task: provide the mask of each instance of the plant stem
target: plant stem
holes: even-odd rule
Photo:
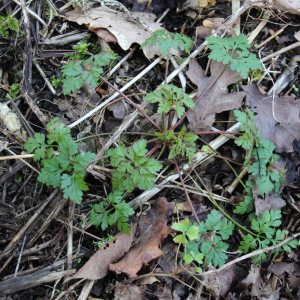
[[[112,88],[116,91],[123,97],[132,105],[148,120],[149,120],[150,123],[157,128],[158,131],[162,133],[163,131],[161,127],[156,124],[154,120],[153,120],[137,105],[123,93],[109,82],[104,78],[101,75],[100,78]]]
[[[206,190],[210,197],[209,199],[226,217],[243,230],[244,230],[257,238],[260,236],[256,234],[249,230],[245,227],[241,225],[229,216],[218,204],[214,199],[211,193],[205,184],[200,176],[194,171],[197,177],[200,181]]]
[[[182,177],[181,172],[179,168],[178,163],[175,157],[173,157],[173,160],[175,165],[181,182],[183,187],[188,201],[192,211],[199,225],[200,223],[200,222],[194,208],[189,196],[189,195],[184,182]],[[171,147],[169,144],[169,146],[171,152]]]
[[[147,153],[146,153],[144,157],[150,157],[161,145],[165,142],[162,141],[160,142],[156,145]]]
[[[211,83],[205,91],[196,99],[195,104],[196,105],[207,93],[212,87],[215,83],[221,76],[225,70],[227,66],[226,64],[223,69],[216,77]],[[172,128],[172,130],[175,130],[182,122],[186,117],[188,114],[192,109],[190,107],[187,111],[178,121]]]

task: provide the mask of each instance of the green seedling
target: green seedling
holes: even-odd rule
[[[46,139],[45,135],[39,133],[35,133],[34,138],[30,138],[24,145],[24,147],[28,153],[34,152],[33,160],[37,161],[41,161],[42,167],[38,180],[48,186],[53,186],[54,188],[61,187],[64,193],[64,197],[68,198],[76,203],[81,203],[82,199],[83,191],[89,190],[83,179],[85,174],[84,170],[89,163],[95,156],[92,152],[87,152],[79,153],[77,144],[73,140],[70,134],[70,128],[65,126],[56,118],[47,124],[47,129],[49,132]]]
[[[255,54],[249,52],[250,45],[248,42],[247,37],[243,34],[242,34],[233,38],[224,38],[211,36],[206,39],[209,44],[209,47],[212,51],[208,57],[224,64],[229,64],[231,69],[237,71],[244,79],[248,77],[249,70],[261,69],[262,65],[259,60],[256,58]]]
[[[191,39],[184,35],[180,35],[179,33],[169,33],[168,31],[164,30],[156,30],[150,38],[146,39],[146,41],[141,45],[141,49],[145,47],[149,44],[152,46],[156,44],[158,44],[159,48],[161,52],[162,56],[166,57],[170,52],[172,48],[176,49],[179,48],[189,54],[190,54],[190,50],[193,44],[193,42]]]

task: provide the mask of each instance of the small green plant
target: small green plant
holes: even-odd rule
[[[115,55],[107,53],[103,53],[105,54],[100,54],[93,56],[86,60],[72,61],[62,67],[62,72],[64,77],[63,92],[65,94],[67,94],[78,89],[82,87],[84,81],[91,85],[95,87],[98,85],[99,76],[103,73],[103,67],[109,64],[118,57]]]
[[[123,191],[125,190],[130,192],[133,191],[135,185],[142,189],[148,190],[152,188],[156,177],[153,174],[161,169],[162,165],[154,159],[149,158],[143,156],[148,152],[146,148],[147,143],[146,140],[140,140],[134,144],[131,148],[127,150],[125,146],[121,145],[117,148],[108,150],[106,154],[110,156],[110,162],[113,167],[117,167],[113,170],[112,175],[113,175],[112,182],[114,188],[119,191]]]
[[[222,217],[217,210],[212,210],[205,222],[200,222],[200,224],[194,223],[193,225],[187,218],[182,222],[173,224],[172,228],[177,231],[183,233],[178,235],[173,239],[177,243],[182,243],[185,247],[185,253],[183,257],[184,261],[188,264],[194,260],[201,264],[202,259],[204,257],[207,264],[212,263],[215,267],[224,265],[227,258],[228,258],[225,252],[228,249],[229,245],[225,242],[233,232],[234,224],[226,219],[221,220]]]
[[[189,161],[191,161],[196,151],[196,146],[195,142],[198,138],[198,136],[192,133],[189,133],[185,134],[186,127],[184,125],[183,127],[179,134],[174,134],[173,130],[169,130],[168,132],[164,133],[156,133],[159,139],[163,141],[171,147],[168,158],[171,159],[179,154],[188,157]]]
[[[278,208],[278,210],[264,211],[261,218],[257,217],[253,218],[251,222],[251,227],[257,234],[256,236],[251,234],[244,235],[243,240],[240,244],[239,250],[245,253],[249,253],[249,249],[255,250],[259,250],[268,247],[271,242],[273,246],[283,241],[288,232],[287,230],[275,229],[281,225],[281,212]],[[272,253],[278,254],[283,249],[287,252],[291,252],[291,248],[294,248],[300,244],[297,240],[291,240],[282,246],[272,251]],[[262,253],[251,258],[257,262],[258,263],[266,259],[266,253]]]
[[[167,112],[173,109],[176,111],[178,117],[181,118],[185,111],[184,105],[189,108],[194,108],[195,105],[192,99],[185,93],[184,93],[182,89],[172,85],[163,84],[158,86],[158,89],[148,94],[143,99],[149,101],[152,103],[158,103],[158,109],[157,113]]]
[[[64,193],[64,197],[68,198],[76,203],[81,203],[83,191],[89,190],[83,179],[85,174],[84,170],[95,155],[90,152],[78,153],[78,146],[73,140],[70,134],[70,128],[65,126],[55,118],[46,126],[49,133],[47,136],[47,142],[45,135],[39,133],[35,133],[34,138],[29,138],[24,147],[28,153],[34,152],[33,160],[37,161],[41,160],[42,168],[38,180],[48,186],[53,186],[54,188],[61,187]]]
[[[273,153],[276,147],[276,146],[268,140],[261,138],[261,133],[256,124],[253,112],[247,108],[247,113],[235,110],[234,113],[238,121],[242,123],[240,130],[245,133],[234,142],[245,149],[247,153],[244,165],[248,167],[248,173],[254,176],[256,185],[258,186],[258,194],[262,196],[267,193],[273,190],[277,193],[278,192],[283,181],[285,170],[279,173],[273,166],[279,160],[279,155]],[[242,204],[243,209],[234,210],[236,213],[240,213],[245,210],[249,212],[250,199],[254,200],[249,188],[247,201],[248,205],[246,203]],[[247,186],[253,186],[254,182],[252,181],[248,181]],[[251,159],[253,162],[249,165]]]
[[[89,222],[97,227],[101,225],[101,229],[104,230],[110,225],[117,223],[118,230],[128,234],[130,234],[129,226],[128,221],[128,217],[134,214],[134,210],[122,199],[124,194],[120,191],[115,191],[109,194],[108,197],[98,204],[91,205],[92,208],[90,220]],[[113,238],[113,236],[109,236],[109,238]]]
[[[170,52],[172,48],[176,48],[175,49],[179,48],[189,54],[190,54],[190,48],[192,47],[193,43],[191,39],[184,35],[180,35],[179,33],[169,33],[168,31],[164,30],[158,30],[153,33],[153,34],[154,35],[147,39],[146,40],[141,46],[141,48],[145,47],[150,43],[151,47],[157,43],[161,52],[162,56],[166,57]]]
[[[292,87],[296,93],[297,92],[298,92],[299,89],[297,88],[295,84],[293,84]]]
[[[51,83],[54,88],[55,89],[56,89],[61,85],[64,83],[64,79],[62,78],[57,78],[53,75],[52,77],[51,75],[50,81],[51,79]]]
[[[9,90],[9,95],[11,99],[13,99],[17,97],[20,91],[19,88],[19,84],[12,84]],[[9,99],[8,95],[6,95],[6,99]]]
[[[206,39],[209,44],[209,47],[212,51],[208,57],[224,64],[230,64],[231,69],[236,71],[241,74],[242,78],[247,78],[249,71],[252,70],[261,69],[262,67],[260,60],[256,58],[255,54],[249,52],[248,49],[251,47],[248,42],[247,37],[243,34],[242,34],[233,38],[224,38],[211,36]]]
[[[85,38],[84,40],[79,42],[75,45],[72,47],[75,51],[77,53],[73,54],[65,54],[66,56],[71,58],[72,59],[85,59],[85,58],[87,54],[88,48],[90,45],[90,43],[87,43]]]
[[[18,31],[19,27],[18,22],[18,20],[10,15],[6,16],[0,16],[0,35],[6,37],[10,36],[9,35],[9,30],[16,31]]]

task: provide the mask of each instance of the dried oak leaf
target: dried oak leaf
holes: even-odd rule
[[[247,105],[256,113],[255,117],[257,125],[262,133],[262,138],[270,140],[276,145],[276,152],[292,152],[293,150],[292,144],[294,139],[299,140],[300,138],[300,102],[297,102],[293,97],[289,96],[279,97],[275,95],[274,98],[274,102],[271,94],[270,96],[261,94],[257,86],[253,84],[254,85],[243,86],[243,89],[246,93],[247,101]],[[281,124],[277,124],[275,117],[280,123]]]
[[[174,209],[174,203],[168,203],[166,198],[160,197],[155,202],[152,208],[147,211],[146,215],[142,215],[139,222],[139,235],[137,238],[137,242],[129,251],[122,260],[114,264],[109,264],[109,270],[114,271],[118,273],[122,272],[127,274],[129,278],[135,278],[144,263],[147,263],[156,258],[163,255],[163,251],[157,246],[170,234],[172,230],[167,224],[168,216],[171,215]]]
[[[106,10],[104,7],[97,7],[95,8],[91,8],[88,14],[84,14],[79,8],[66,13],[65,18],[70,21],[77,22],[79,25],[86,24],[90,30],[94,32],[107,42],[117,41],[120,46],[123,50],[128,50],[133,43],[137,43],[140,45],[148,38],[153,35],[137,22],[131,19],[124,13]],[[141,20],[154,31],[163,29],[159,23],[153,22],[156,18],[156,14],[137,12],[131,14]],[[155,45],[153,46],[148,45],[142,49],[146,57],[151,58],[155,55],[160,55],[159,47]],[[181,51],[177,49],[171,49],[171,54],[180,55]],[[108,30],[110,34],[104,31]]]
[[[257,267],[252,264],[248,275],[245,279],[238,283],[237,287],[235,288],[240,290],[243,289],[247,289],[250,284],[254,284],[252,286],[251,292],[251,296],[256,297],[259,299],[261,299],[260,293],[261,283],[260,267],[258,265]]]
[[[242,268],[238,267],[236,264],[232,264],[220,272],[218,273],[214,273],[206,275],[205,275],[204,279],[204,283],[208,284],[211,287],[215,287],[212,289],[213,288],[208,288],[218,300],[221,297],[225,297],[234,286],[238,283],[240,279],[244,277],[244,273]],[[214,266],[210,266],[208,270],[215,270]]]
[[[286,272],[289,274],[288,280],[290,289],[291,288],[295,288],[299,287],[300,283],[300,264],[295,262],[293,263],[278,262],[273,264],[268,267],[268,270],[280,277],[282,275]]]
[[[114,299],[117,300],[140,300],[145,299],[144,296],[144,291],[140,288],[137,286],[136,286],[129,284],[125,284],[118,282],[116,284]]]
[[[137,226],[137,222],[130,227],[130,235],[121,232],[116,235],[113,240],[109,242],[90,258],[86,264],[73,276],[69,279],[82,278],[93,280],[101,279],[106,276],[108,272],[108,267],[110,263],[120,258],[127,252],[131,245],[133,241],[136,232]]]
[[[188,114],[188,121],[190,122],[189,126],[192,131],[200,131],[210,129],[215,120],[215,114],[228,110],[239,108],[241,105],[245,94],[244,92],[228,93],[227,89],[228,85],[238,82],[242,77],[236,72],[227,67],[226,69],[214,85],[200,101],[196,105],[195,109]],[[189,65],[189,69],[186,73],[189,79],[198,86],[198,90],[197,97],[199,97],[207,88],[224,67],[225,66],[221,63],[212,60],[211,67],[211,76],[209,77],[205,76],[204,72],[195,59],[191,59]]]

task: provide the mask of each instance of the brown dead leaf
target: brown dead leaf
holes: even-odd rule
[[[240,75],[228,67],[226,69],[214,85],[204,97],[204,98],[197,103],[195,109],[188,114],[188,120],[191,124],[189,126],[191,130],[196,131],[206,130],[210,129],[215,120],[215,114],[221,112],[238,108],[241,106],[245,92],[228,93],[227,89],[228,85],[235,83],[242,79]],[[195,59],[191,59],[189,65],[189,69],[186,73],[189,79],[198,86],[198,90],[197,97],[199,97],[207,88],[214,79],[225,66],[221,63],[212,60],[211,67],[211,77],[206,77],[203,70],[196,61]]]
[[[109,105],[108,106],[107,108],[108,110],[113,112],[114,117],[120,119],[124,119],[130,111],[130,105],[124,101],[119,101],[114,103],[113,103]]]
[[[142,215],[139,224],[139,235],[137,239],[137,243],[133,246],[123,259],[117,263],[109,265],[109,269],[118,273],[122,272],[127,274],[129,278],[135,278],[144,263],[147,263],[156,258],[163,255],[163,251],[158,247],[162,241],[164,239],[170,234],[172,230],[167,224],[168,216],[173,213],[174,203],[168,203],[166,198],[160,197],[155,202],[152,208],[147,211],[146,215]]]
[[[67,115],[71,122],[78,120],[82,116],[86,114],[99,104],[100,99],[99,95],[95,93],[95,87],[84,82],[79,93],[75,92],[71,94],[73,101],[67,100],[64,98],[58,98],[54,100],[54,103],[58,105],[60,112],[64,112]]]
[[[265,199],[255,198],[255,208],[256,212],[255,212],[257,216],[261,217],[263,212],[266,210],[272,210],[270,209],[276,210],[281,208],[285,206],[286,204],[286,202],[282,199],[278,197],[278,195],[272,193],[268,193],[267,195],[266,193]]]
[[[285,272],[289,274],[288,279],[290,289],[291,288],[295,288],[299,287],[300,283],[300,264],[295,262],[293,263],[278,262],[273,264],[268,267],[268,270],[278,276],[282,276]]]
[[[73,276],[69,279],[82,278],[93,280],[97,280],[102,278],[106,276],[108,272],[108,267],[110,263],[120,258],[127,252],[131,245],[133,241],[136,232],[137,226],[137,222],[130,227],[130,235],[121,232],[116,235],[113,240],[109,242],[90,258],[86,264]]]
[[[257,267],[252,264],[248,275],[245,279],[238,283],[239,284],[235,287],[238,289],[247,289],[250,284],[254,284],[252,285],[251,294],[254,298],[255,296],[261,299],[260,295],[261,281],[260,268],[258,265]]]
[[[272,107],[272,95],[269,96],[261,94],[256,85],[242,86],[247,96],[247,105],[256,113],[255,118],[258,126],[262,134],[262,138],[272,141],[276,146],[276,152],[292,152],[293,150],[292,144],[293,140],[300,140],[300,102],[297,102],[292,96],[279,97],[275,95],[274,100],[274,104]],[[277,125],[276,121],[273,116],[273,109],[276,119],[281,123]]]
[[[236,286],[236,285],[243,276],[243,269],[239,267],[235,264],[232,264],[218,274],[216,273],[205,275],[204,280],[205,283],[214,288],[208,288],[213,294],[216,298],[225,297],[228,293],[232,287]],[[208,270],[215,270],[214,266],[210,266]]]
[[[137,43],[140,45],[153,34],[149,32],[137,22],[131,19],[124,13],[106,10],[104,7],[91,8],[88,14],[84,14],[79,8],[66,13],[65,18],[70,21],[76,22],[81,25],[86,24],[90,30],[94,32],[107,42],[115,41],[116,39],[121,48],[127,51],[133,43]],[[131,14],[141,20],[154,31],[161,29],[163,29],[159,23],[153,22],[156,18],[156,14],[137,12]],[[148,43],[148,46],[143,48],[143,52],[148,59],[150,59],[156,55],[161,55],[157,45],[151,46]],[[182,52],[177,49],[172,49],[171,53],[179,56]],[[105,30],[109,31],[109,35]]]
[[[114,299],[117,300],[141,300],[145,299],[144,296],[144,291],[140,288],[136,286],[129,284],[125,284],[118,282],[116,284]]]
[[[288,12],[288,13],[300,15],[300,4],[299,0],[250,0],[251,4],[254,6],[263,7],[267,7],[279,10],[283,12]]]

